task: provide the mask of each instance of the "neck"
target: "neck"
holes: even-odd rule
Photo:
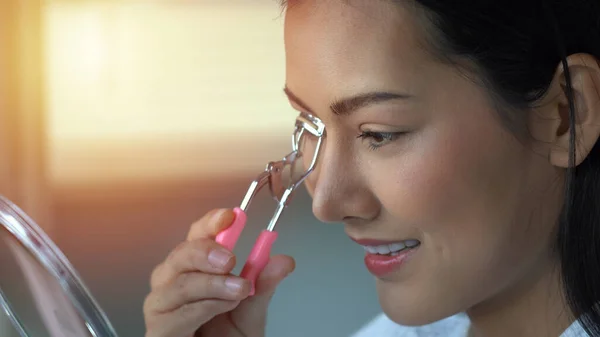
[[[567,329],[574,320],[566,304],[559,274],[559,269],[552,265],[530,277],[519,284],[498,294],[492,299],[478,305],[467,311],[471,322],[469,337],[500,337],[507,336],[536,337],[543,336],[558,337]]]

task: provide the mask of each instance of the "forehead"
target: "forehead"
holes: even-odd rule
[[[419,46],[423,43],[419,27],[413,11],[387,1],[366,0],[362,1],[324,0],[291,2],[285,17],[285,35],[287,86],[303,95],[304,90],[311,87],[331,90],[330,94],[336,96],[350,95],[363,90],[372,90],[391,85],[397,85],[398,81],[409,80],[419,73],[425,66],[425,53]],[[301,83],[305,88],[296,88]]]

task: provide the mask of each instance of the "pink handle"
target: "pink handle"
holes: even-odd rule
[[[228,249],[233,250],[245,226],[247,220],[247,216],[243,210],[238,207],[234,208],[235,218],[232,224],[227,228],[221,232],[216,236],[216,242],[222,245]]]
[[[271,253],[271,248],[277,238],[277,232],[265,230],[263,230],[259,236],[241,272],[240,276],[251,281],[252,288],[251,289],[250,296],[254,295],[255,291],[255,283],[260,273],[265,267],[269,261]]]

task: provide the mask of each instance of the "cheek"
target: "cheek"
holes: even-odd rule
[[[505,201],[514,191],[514,183],[508,180],[516,178],[509,173],[517,166],[513,149],[509,146],[506,138],[497,130],[479,128],[471,130],[451,124],[440,128],[429,128],[410,140],[406,150],[371,169],[379,171],[373,190],[380,191],[379,196],[385,208],[401,219],[408,225],[417,226],[425,232],[436,232],[449,219],[460,218],[483,208],[502,209],[501,200]]]
[[[487,126],[481,115],[472,127],[468,126],[468,118],[463,121],[444,121],[440,127],[425,129],[398,155],[384,160],[372,166],[373,175],[371,190],[379,192],[377,196],[385,210],[389,225],[388,232],[420,233],[423,245],[419,258],[420,263],[414,265],[414,277],[404,291],[393,283],[378,285],[385,312],[401,321],[429,317],[441,318],[469,307],[485,299],[514,280],[530,263],[525,255],[532,256],[531,238],[516,221],[522,206],[523,171],[528,162],[523,147],[491,119]],[[430,298],[425,303],[422,298]]]
[[[372,169],[379,171],[372,190],[379,191],[378,197],[387,213],[395,224],[402,224],[401,232],[419,232],[428,244],[431,263],[452,267],[483,270],[516,258],[521,248],[515,246],[525,247],[529,238],[523,235],[525,226],[516,222],[524,204],[523,189],[525,181],[524,171],[527,165],[526,149],[507,132],[490,116],[488,123],[480,115],[477,119],[467,118],[462,122],[445,120],[440,126],[426,129],[411,141],[403,153]],[[477,122],[469,128],[468,120]],[[506,254],[505,249],[510,249],[512,253]]]

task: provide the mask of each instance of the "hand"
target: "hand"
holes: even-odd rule
[[[236,263],[236,258],[234,254],[214,241],[217,234],[233,223],[234,215],[231,209],[214,210],[192,225],[186,240],[172,251],[166,259],[153,270],[151,278],[151,291],[144,303],[144,314],[146,325],[146,337],[264,337],[268,305],[278,284],[295,269],[295,262],[291,257],[281,255],[272,257],[257,279],[255,296],[249,297],[250,287],[249,281],[230,274]]]

